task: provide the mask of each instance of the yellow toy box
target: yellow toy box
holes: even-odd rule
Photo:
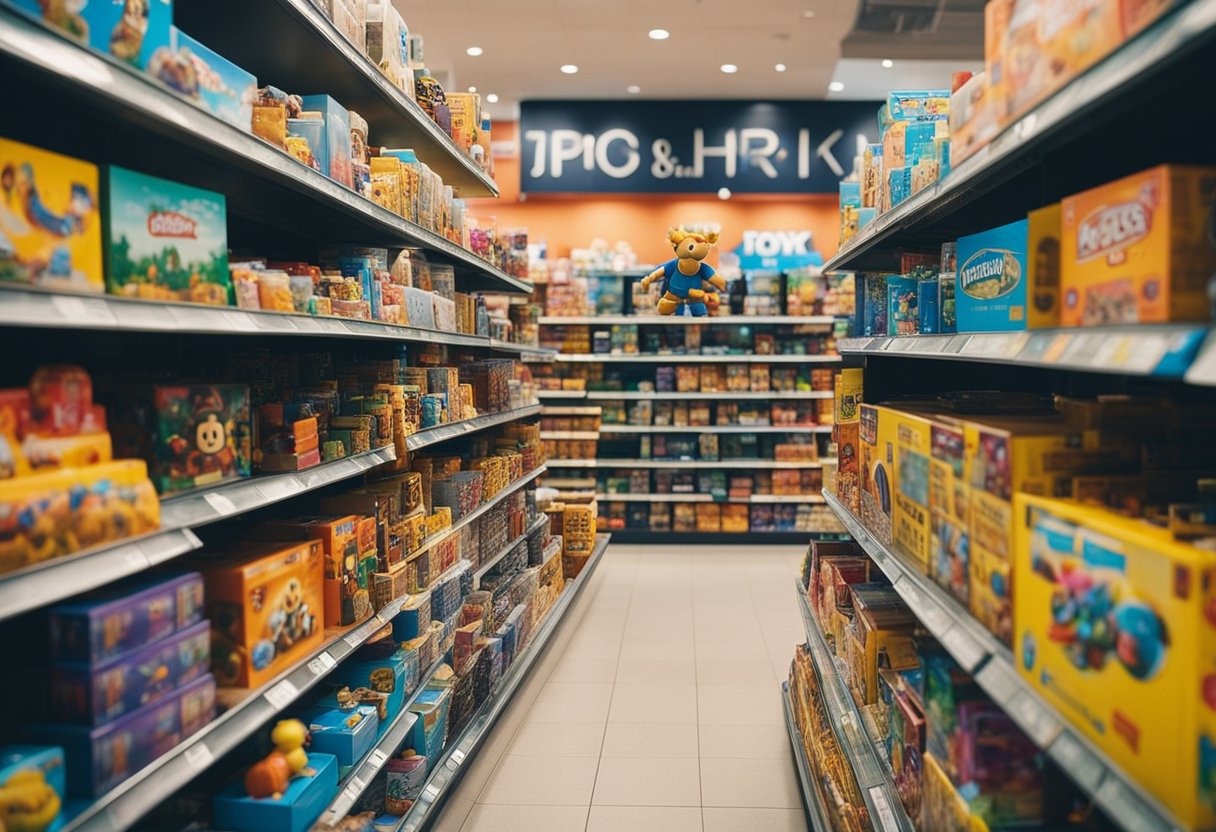
[[[212,657],[213,671],[220,686],[252,688],[262,685],[304,655],[318,648],[323,641],[324,591],[324,547],[320,539],[295,543],[239,544],[219,557],[200,558],[193,565],[204,573],[207,616],[212,622]]]
[[[969,569],[970,557],[970,487],[964,477],[964,432],[962,423],[942,417],[934,417],[930,432],[929,489],[930,527],[929,573],[936,583],[948,591],[965,606],[969,605],[970,593]]]
[[[969,804],[959,793],[934,755],[927,753],[923,758],[921,818],[919,828],[936,832],[988,832],[988,827],[980,817],[972,814]]]
[[[1216,270],[1216,242],[1210,235],[1216,192],[1216,168],[1162,165],[1069,197],[1063,200],[1061,272],[1063,298],[1061,324],[1068,326],[1208,320],[1210,316],[1207,282]]]
[[[835,492],[843,504],[856,514],[860,514],[859,475],[859,407],[863,397],[863,371],[859,368],[845,368],[834,378],[834,405],[833,422],[838,451],[838,467],[835,478]]]
[[[892,521],[893,493],[896,482],[896,465],[895,452],[896,436],[895,419],[887,408],[862,403],[859,408],[860,416],[860,457],[859,472],[861,479],[860,499],[861,519],[864,524],[875,536],[888,545],[892,542]]]
[[[895,418],[896,448],[896,485],[892,517],[892,541],[911,557],[919,570],[927,573],[929,569],[930,536],[931,532],[929,491],[930,487],[931,428],[932,420],[926,416],[902,410],[889,410],[889,414]]]
[[[0,137],[0,171],[4,185],[0,193],[0,283],[18,283],[69,291],[103,292],[105,288],[102,264],[101,223],[99,208],[99,171],[95,165]]]
[[[1216,823],[1216,554],[1174,541],[1168,532],[1103,509],[1020,494],[1016,496],[1016,660],[1021,675],[1115,763],[1162,802],[1186,828],[1209,829]]]

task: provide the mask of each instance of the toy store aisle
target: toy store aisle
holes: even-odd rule
[[[731,547],[675,547],[611,545],[579,610],[583,619],[563,629],[572,636],[551,652],[494,731],[434,828],[443,832],[614,832],[623,828],[636,832],[802,832],[806,825],[776,682],[786,677],[794,645],[804,639],[792,588],[802,554],[797,546]]]

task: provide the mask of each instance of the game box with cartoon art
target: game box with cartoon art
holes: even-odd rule
[[[140,69],[146,68],[156,52],[169,46],[173,12],[173,0],[83,0],[51,2],[47,0],[11,0],[17,7],[68,36]]]
[[[1015,662],[1023,678],[1111,760],[1173,812],[1184,828],[1207,829],[1216,825],[1216,558],[1213,553],[1175,540],[1170,532],[1105,509],[1018,493],[1015,497]]]
[[[220,686],[254,688],[265,683],[301,657],[316,649],[323,641],[323,601],[324,549],[320,540],[310,540],[292,544],[256,543],[237,544],[218,556],[199,556],[193,565],[204,573],[208,614],[213,626],[212,668]]]

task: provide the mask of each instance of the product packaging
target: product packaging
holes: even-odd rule
[[[960,238],[958,242],[958,280],[956,297],[957,327],[959,332],[984,332],[1013,331],[1056,326],[1060,324],[1059,275],[1060,206],[1056,204],[1033,212],[1027,219],[974,235]]]
[[[253,798],[248,795],[243,782],[239,780],[216,796],[213,801],[213,822],[216,827],[237,832],[307,832],[338,793],[338,763],[333,755],[309,751],[306,773],[291,779],[285,792],[280,796]]]
[[[172,0],[85,0],[71,4],[48,3],[43,0],[9,0],[18,8],[60,30],[67,36],[141,69],[147,68],[161,50],[169,49],[173,16]]]
[[[174,26],[171,31],[170,53],[158,53],[148,71],[167,85],[224,121],[245,132],[250,132],[252,128],[253,105],[258,89],[256,78]],[[167,61],[168,55],[175,56],[176,62]]]

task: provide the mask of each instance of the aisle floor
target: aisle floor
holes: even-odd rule
[[[609,547],[572,620],[563,626],[564,644],[556,644],[498,725],[444,809],[436,828],[444,832],[651,832],[803,832],[807,827],[783,719],[778,682],[786,677],[795,644],[804,639],[793,587],[802,552],[799,547],[649,547],[614,545]]]

